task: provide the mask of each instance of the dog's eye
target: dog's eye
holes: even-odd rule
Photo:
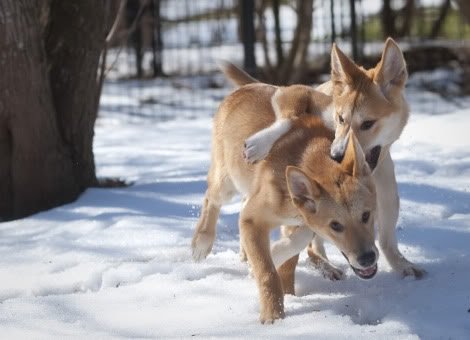
[[[343,124],[344,123],[344,119],[342,115],[340,115],[342,114],[338,115],[338,117],[340,124]]]
[[[370,217],[370,213],[368,210],[366,213],[365,211],[362,215],[362,221],[363,223],[367,223]]]
[[[371,128],[375,123],[377,121],[373,120],[369,120],[365,121],[361,124],[360,129],[363,130],[367,130]]]
[[[330,227],[336,232],[342,232],[344,230],[344,226],[338,222],[337,221],[333,221],[330,223]]]

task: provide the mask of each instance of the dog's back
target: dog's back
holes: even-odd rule
[[[328,156],[330,146],[334,136],[331,130],[327,129],[320,116],[305,116],[295,122],[293,128],[288,132],[276,143],[266,161],[251,165],[247,163],[243,156],[243,145],[246,138],[272,124],[276,118],[271,103],[271,99],[276,90],[274,86],[258,83],[242,86],[224,100],[214,118],[212,161],[212,166],[221,169],[229,175],[237,190],[244,195],[248,194],[252,188],[253,182],[260,168],[268,167],[276,173],[276,181],[282,184],[285,180],[285,168],[289,165],[299,165],[305,152],[319,152],[325,157],[318,157],[318,166],[322,162],[331,162]]]

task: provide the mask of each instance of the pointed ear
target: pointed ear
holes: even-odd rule
[[[293,166],[288,166],[286,169],[286,177],[287,185],[289,192],[294,204],[298,207],[305,207],[314,212],[316,211],[316,207],[315,200],[321,197],[321,188],[319,184],[314,180],[309,178],[300,168]]]
[[[336,44],[333,44],[331,55],[331,77],[334,82],[340,82],[351,83],[355,77],[360,71],[356,64],[337,47]]]
[[[341,165],[342,169],[348,174],[354,177],[359,177],[370,174],[370,170],[365,158],[363,151],[355,135],[353,130],[351,129],[349,133],[348,142],[343,160],[342,159]]]
[[[381,60],[377,66],[377,72],[375,78],[376,81],[380,86],[384,95],[388,95],[392,87],[397,87],[401,90],[405,86],[408,76],[406,68],[406,63],[402,52],[398,45],[392,38],[387,38]]]

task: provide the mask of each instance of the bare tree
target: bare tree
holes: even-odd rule
[[[100,90],[97,74],[100,55],[105,43],[106,23],[112,21],[107,14],[108,2],[88,0],[51,0],[47,1],[33,0],[1,0],[0,8],[0,112],[0,220],[20,217],[76,199],[83,190],[97,183],[92,146]]]
[[[414,0],[406,0],[405,5],[401,8],[397,10],[393,10],[391,6],[391,0],[383,0],[383,5],[381,13],[381,17],[382,29],[384,37],[392,37],[397,38],[409,35],[413,21],[416,9]]]
[[[265,11],[268,6],[268,0],[263,0],[258,8],[259,28],[260,41],[263,47],[266,70],[265,74],[269,81],[280,84],[285,84],[293,82],[300,82],[305,69],[308,49],[310,42],[312,28],[313,14],[313,0],[296,0],[295,10],[297,15],[297,22],[292,41],[289,49],[286,53],[278,50],[283,47],[280,43],[280,29],[276,29],[277,33],[276,41],[277,59],[274,64],[269,54],[270,48],[266,35],[266,30],[264,17]],[[274,3],[274,11],[275,17],[278,10]]]
[[[470,24],[470,1],[466,0],[456,0],[456,2],[459,8],[461,14],[464,18],[466,22]]]
[[[431,29],[431,31],[429,35],[429,38],[433,39],[437,37],[439,34],[444,23],[450,8],[450,0],[444,0],[439,10],[439,14]]]
[[[396,36],[395,25],[395,14],[391,6],[391,0],[383,0],[383,5],[381,13],[381,20],[383,33],[385,37],[394,37]]]
[[[256,40],[254,22],[255,0],[240,0],[239,5],[240,17],[239,15],[240,23],[239,28],[241,40],[243,44],[244,50],[244,67],[250,74],[255,75],[257,66],[256,65],[255,44]]]
[[[280,23],[280,0],[273,0],[272,3],[273,12],[274,20],[275,28],[274,26],[275,38],[276,52],[278,63],[282,64],[284,60],[284,57],[282,45],[282,39]]]

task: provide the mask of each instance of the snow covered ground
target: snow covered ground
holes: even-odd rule
[[[327,250],[333,262],[347,271],[345,281],[329,282],[307,265],[304,253],[297,272],[297,296],[286,297],[286,318],[267,327],[258,323],[259,307],[256,287],[245,263],[239,262],[237,217],[240,204],[236,201],[223,209],[213,254],[201,263],[194,263],[190,257],[189,245],[206,184],[205,177],[209,162],[211,116],[227,89],[201,91],[204,101],[195,102],[190,89],[182,87],[175,90],[163,82],[150,82],[139,90],[129,89],[125,98],[115,90],[117,83],[106,83],[100,116],[96,128],[95,150],[98,174],[102,176],[118,176],[136,183],[128,188],[87,190],[78,201],[22,220],[0,224],[0,334],[3,339],[84,337],[95,338],[226,337],[248,338],[259,337],[299,337],[325,339],[470,339],[470,133],[470,98],[462,98],[449,102],[435,94],[412,88],[408,92],[412,110],[411,119],[402,137],[393,149],[402,202],[398,234],[401,249],[409,259],[422,265],[430,274],[421,281],[398,278],[381,256],[377,278],[362,282],[348,269],[343,257],[330,245]],[[169,116],[164,100],[173,90],[181,97],[178,114]],[[141,104],[162,93],[147,106]]]

